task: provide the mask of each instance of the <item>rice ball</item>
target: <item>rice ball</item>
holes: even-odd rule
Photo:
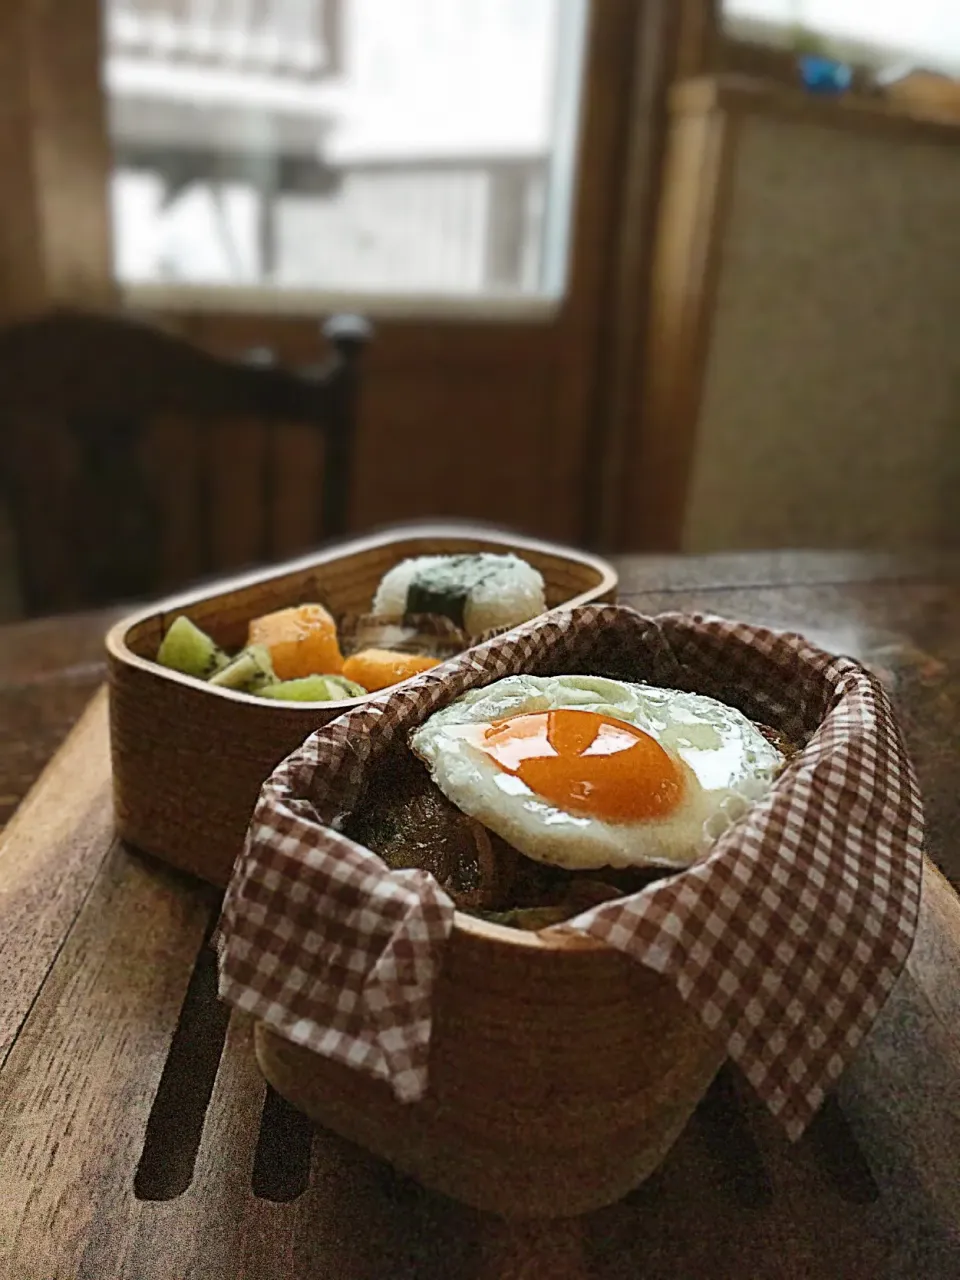
[[[374,598],[371,612],[382,617],[397,617],[407,614],[442,614],[473,636],[490,630],[510,628],[537,616],[547,609],[542,574],[514,554],[481,553],[473,555],[415,557],[402,561],[383,577]]]

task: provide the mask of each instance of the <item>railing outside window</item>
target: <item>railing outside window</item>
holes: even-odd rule
[[[565,225],[570,196],[579,56],[584,13],[581,0],[193,0],[106,0],[106,72],[115,160],[113,187],[116,270],[124,284],[208,285],[379,292],[514,296],[556,295],[562,287]]]

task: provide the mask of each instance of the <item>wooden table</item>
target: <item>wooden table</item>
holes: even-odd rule
[[[264,1087],[250,1055],[250,1025],[216,1005],[213,957],[204,943],[217,907],[211,891],[123,848],[112,839],[101,640],[112,615],[102,613],[0,628],[0,824],[35,785],[0,839],[0,1277],[21,1280],[137,1280],[436,1277],[587,1276],[603,1280],[819,1280],[954,1280],[960,1273],[960,905],[938,874],[926,876],[922,930],[907,969],[834,1098],[805,1138],[793,1147],[726,1068],[658,1173],[620,1204],[572,1223],[508,1226],[422,1190],[359,1150],[307,1124]],[[957,783],[960,704],[960,560],[792,554],[680,559],[662,557],[621,561],[622,600],[646,612],[701,610],[795,629],[874,665],[891,685],[926,797],[930,859],[960,885],[960,790]]]

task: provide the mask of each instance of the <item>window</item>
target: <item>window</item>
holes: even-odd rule
[[[909,63],[952,73],[960,72],[960,6],[956,0],[724,0],[725,29],[735,37],[784,45],[798,26],[822,35],[836,54],[870,66]]]
[[[562,289],[584,9],[583,0],[225,0],[106,0],[106,80],[115,161],[112,191],[116,272],[122,282],[440,294],[557,295]]]

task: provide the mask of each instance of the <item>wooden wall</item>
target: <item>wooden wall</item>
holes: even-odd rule
[[[557,321],[550,316],[525,323],[452,321],[379,320],[366,360],[352,521],[357,530],[409,518],[440,515],[504,522],[545,536],[576,537],[582,515],[575,485],[558,498],[555,487],[562,462],[559,443],[551,441],[551,425],[559,418],[558,340]],[[269,342],[283,362],[300,365],[316,359],[320,346],[317,323],[305,319],[222,315],[171,316],[165,319],[206,347],[229,354]]]
[[[0,11],[0,318],[17,316],[61,302],[80,301],[93,306],[112,306],[116,297],[111,262],[107,178],[110,162],[101,85],[101,0],[68,0],[68,4],[38,3],[33,0],[1,0]]]

